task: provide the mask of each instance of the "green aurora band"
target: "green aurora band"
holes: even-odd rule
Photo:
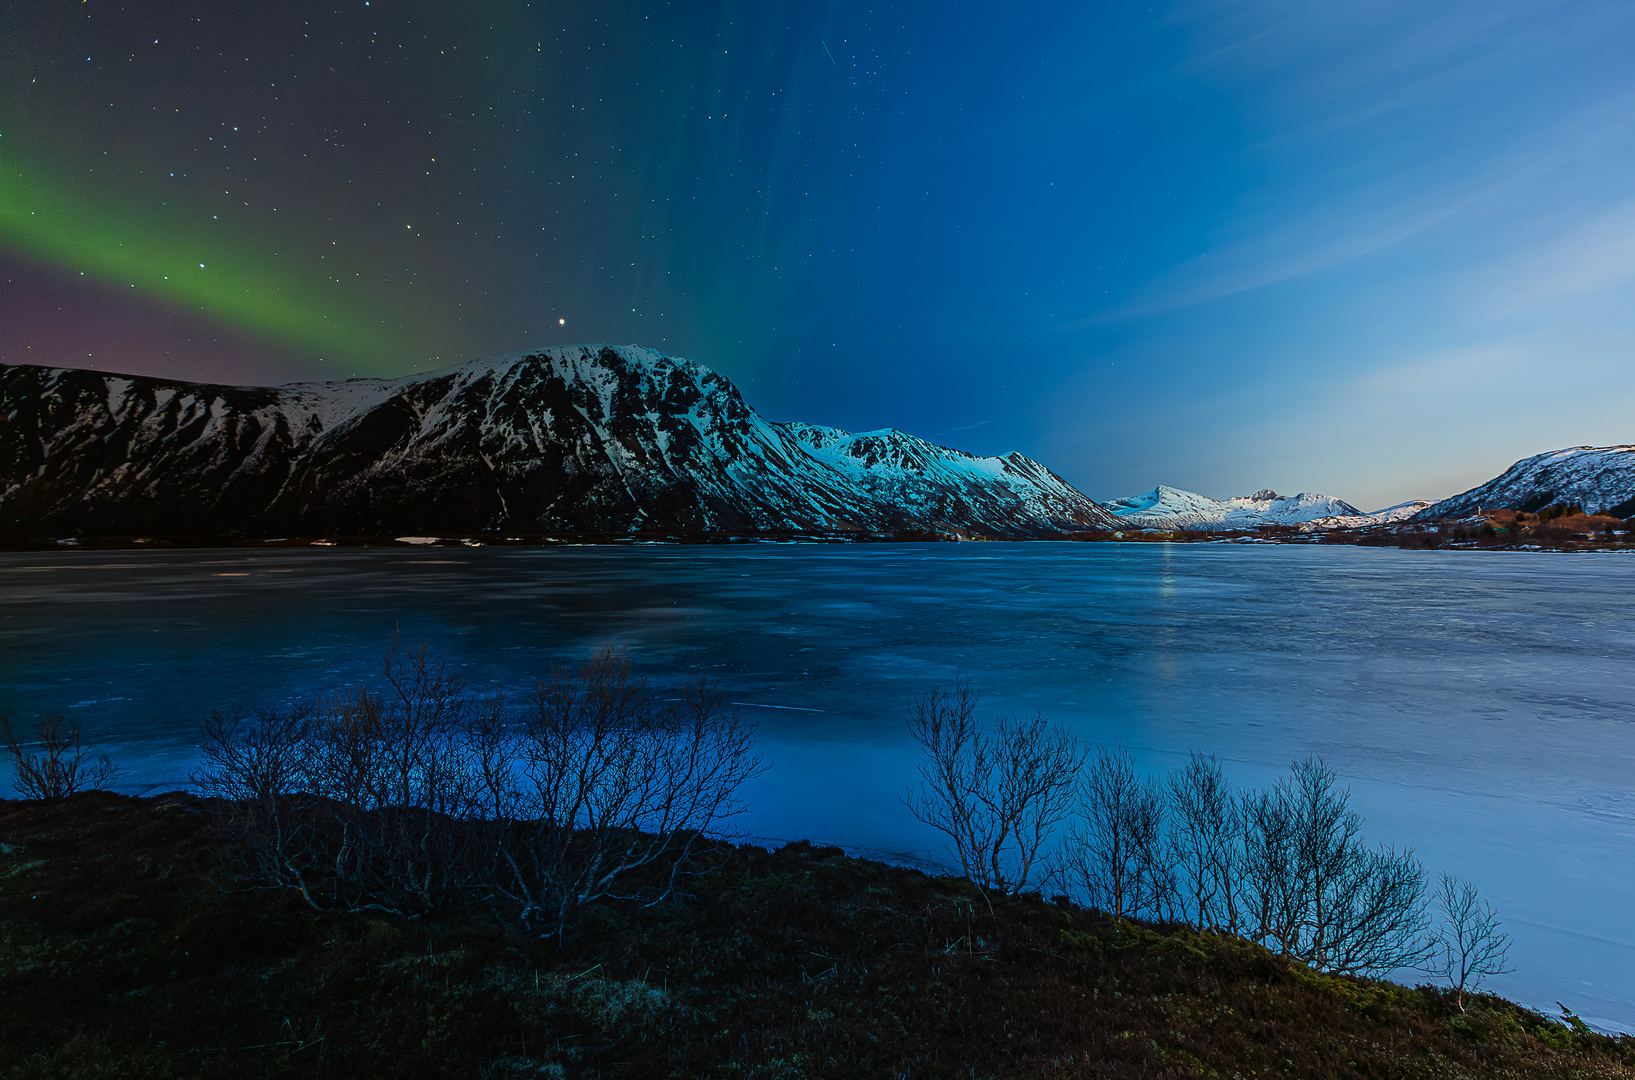
[[[223,235],[223,223],[152,199],[140,200],[127,191],[113,192],[68,175],[66,171],[22,164],[15,156],[0,153],[0,244],[17,255],[92,277],[109,286],[132,288],[159,301],[196,310],[217,321],[284,345],[349,363],[372,374],[399,374],[406,358],[415,355],[408,330],[394,319],[369,319],[360,300],[333,269],[306,274],[277,255],[249,254],[263,244],[237,235]]]

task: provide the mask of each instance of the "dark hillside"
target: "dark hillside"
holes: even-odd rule
[[[185,794],[142,799],[92,792],[53,802],[0,802],[0,1074],[9,1077],[357,1077],[361,1076],[878,1077],[1630,1077],[1635,1040],[1611,1040],[1484,996],[1464,1018],[1443,992],[1314,975],[1257,947],[1184,930],[1130,925],[1120,932],[1084,910],[995,896],[992,912],[972,886],[796,843],[776,852],[719,845],[706,854],[683,905],[594,908],[565,949],[506,928],[481,907],[441,920],[315,915],[289,891],[223,891],[210,881],[230,852],[209,836],[204,804]]]

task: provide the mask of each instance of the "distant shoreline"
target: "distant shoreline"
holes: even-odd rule
[[[1111,533],[1079,533],[1031,537],[974,536],[914,531],[892,533],[768,531],[764,532],[698,533],[672,532],[476,533],[427,534],[422,536],[332,535],[273,537],[177,536],[20,537],[0,534],[0,552],[99,550],[292,549],[340,547],[401,549],[436,548],[595,546],[699,546],[983,543],[1006,543],[1213,544],[1390,547],[1411,550],[1461,550],[1574,553],[1591,552],[1635,552],[1635,539],[1577,540],[1548,543],[1478,541],[1459,538],[1452,530],[1459,524],[1445,521],[1406,531],[1387,527],[1367,531],[1341,530],[1301,532],[1285,527],[1246,531],[1131,531]]]

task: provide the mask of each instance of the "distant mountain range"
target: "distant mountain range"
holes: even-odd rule
[[[1413,500],[1367,514],[1341,499],[1309,492],[1286,497],[1269,490],[1222,500],[1162,485],[1147,493],[1102,504],[1129,529],[1208,531],[1252,530],[1264,526],[1291,526],[1304,531],[1365,527],[1468,517],[1483,509],[1515,509],[1532,513],[1554,504],[1575,503],[1588,512],[1628,518],[1635,514],[1635,446],[1575,447],[1523,458],[1498,477],[1464,493],[1439,501]]]
[[[1246,531],[1273,525],[1312,531],[1469,516],[1481,508],[1537,509],[1564,501],[1620,517],[1635,515],[1635,446],[1578,447],[1527,457],[1490,482],[1441,502],[1411,501],[1368,514],[1331,495],[1266,491],[1221,500],[1162,485],[1145,494],[1099,504],[1023,454],[981,458],[890,429],[859,433],[798,422],[770,423],[748,406],[730,381],[700,365],[637,346],[573,346],[514,353],[420,376],[264,387],[234,387],[61,368],[0,364],[0,530],[26,536],[143,535],[214,537],[434,534],[942,534],[1033,538],[1125,530]]]
[[[730,381],[700,365],[635,346],[577,346],[516,353],[414,377],[259,387],[235,387],[27,365],[0,366],[0,527],[25,535],[167,535],[196,537],[512,533],[938,533],[1036,537],[1118,527],[1118,519],[1039,463],[1021,454],[980,458],[890,429],[857,434],[808,424],[767,422],[748,406]]]
[[[1284,497],[1268,489],[1250,495],[1219,500],[1195,493],[1162,485],[1148,493],[1102,504],[1128,528],[1198,531],[1227,531],[1250,530],[1269,525],[1297,526],[1307,522],[1341,516],[1363,516],[1362,511],[1341,500],[1329,496],[1307,493]]]

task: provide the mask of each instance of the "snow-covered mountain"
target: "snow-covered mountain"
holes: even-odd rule
[[[1431,500],[1411,500],[1365,515],[1375,524],[1388,524],[1408,520],[1433,504]]]
[[[1340,515],[1318,518],[1303,523],[1298,527],[1303,531],[1326,529],[1354,529],[1406,521],[1433,504],[1428,500],[1411,500],[1369,513],[1354,515]]]
[[[1114,517],[1043,466],[1019,454],[982,459],[892,430],[855,434],[803,424],[774,424],[755,414],[728,380],[700,365],[635,346],[574,346],[509,354],[426,375],[270,387],[231,387],[58,368],[0,365],[0,526],[24,533],[229,535],[526,532],[960,531],[1004,536],[1036,536],[1117,526]]]
[[[1129,528],[1198,531],[1249,530],[1268,525],[1297,526],[1310,521],[1345,516],[1361,516],[1362,512],[1344,501],[1323,495],[1310,493],[1282,496],[1271,490],[1261,490],[1251,495],[1219,500],[1195,493],[1161,485],[1150,492],[1101,504]]]
[[[1483,508],[1503,508],[1534,512],[1557,503],[1576,503],[1589,513],[1604,513],[1625,519],[1635,513],[1635,446],[1586,447],[1582,446],[1544,453],[1518,461],[1498,477],[1461,494],[1437,502],[1415,515],[1414,520],[1426,521],[1467,516]]]

